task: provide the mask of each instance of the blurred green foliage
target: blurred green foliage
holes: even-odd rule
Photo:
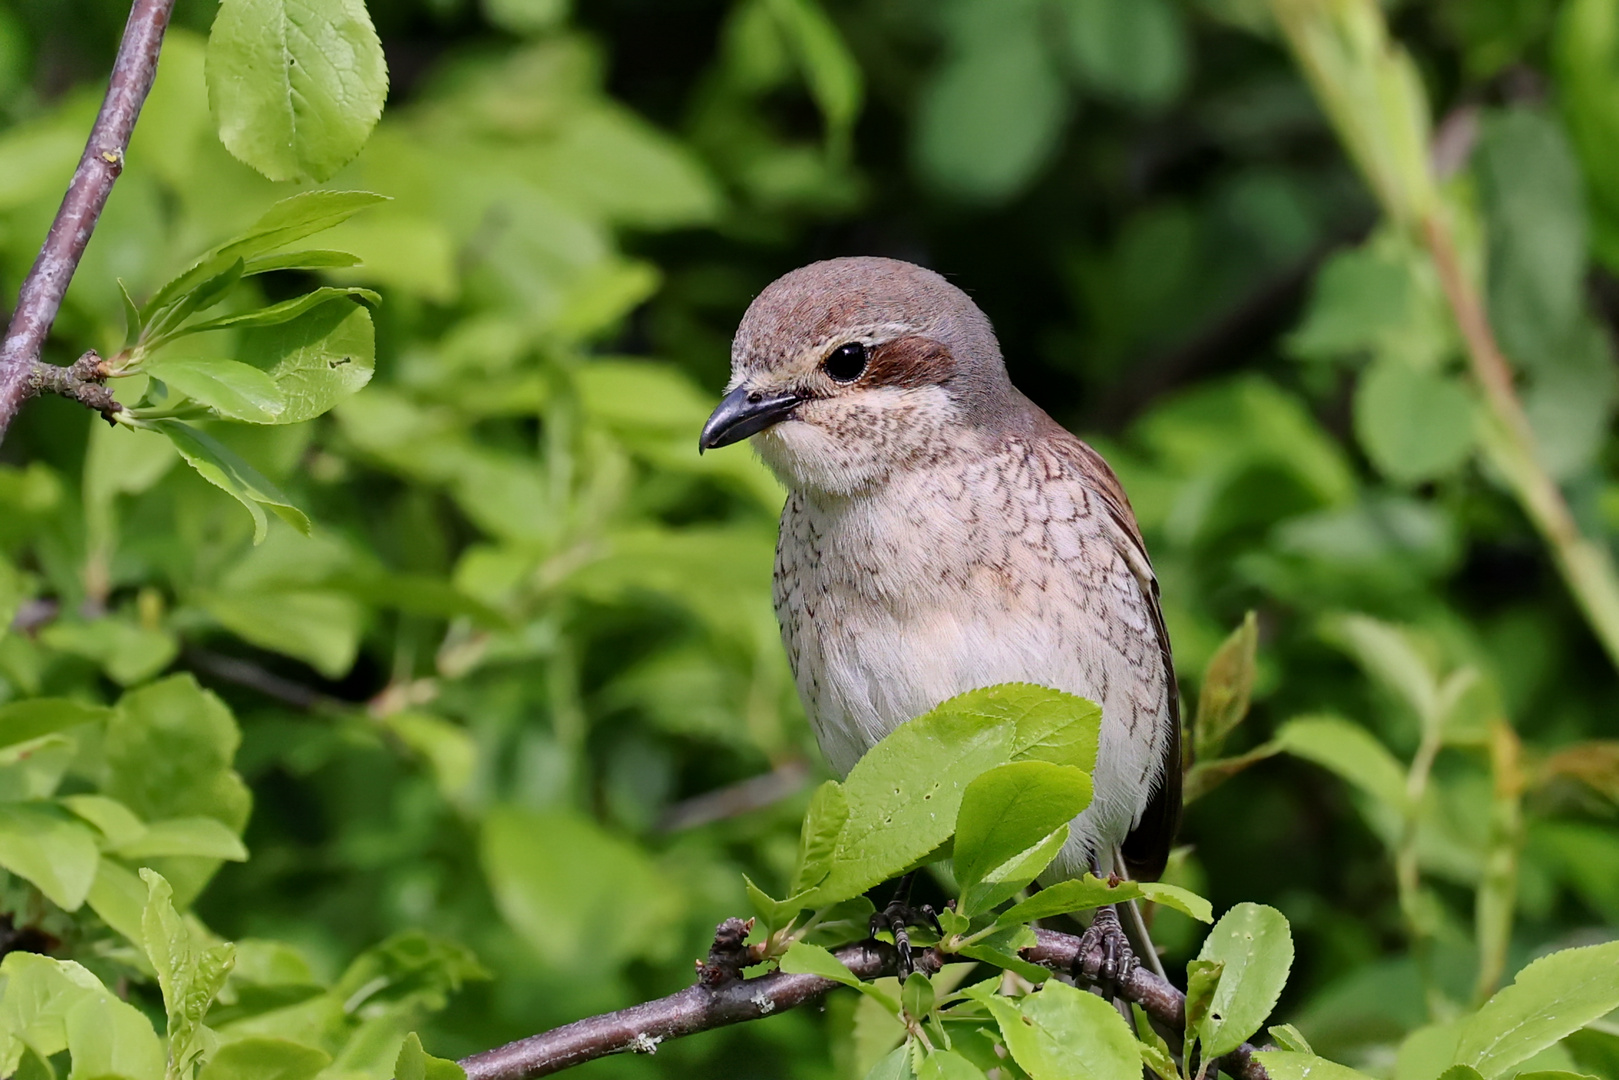
[[[144,950],[149,916],[204,957],[222,936],[238,946],[207,1023],[234,1036],[297,1038],[357,1077],[433,1071],[405,1032],[448,1058],[686,986],[718,920],[749,909],[743,874],[772,896],[788,893],[819,759],[800,715],[769,604],[778,488],[744,450],[696,456],[694,438],[725,376],[730,332],[750,297],[781,271],[828,254],[879,253],[923,260],[967,287],[996,322],[1018,385],[1107,454],[1125,480],[1152,550],[1202,758],[1171,883],[1285,912],[1297,952],[1278,1010],[1318,1052],[1399,1080],[1432,1080],[1437,1027],[1544,950],[1610,938],[1619,915],[1619,752],[1612,668],[1500,478],[1476,457],[1476,398],[1433,267],[1363,185],[1255,0],[396,0],[372,9],[390,69],[390,103],[363,149],[327,186],[390,197],[311,241],[362,262],[255,274],[221,309],[232,316],[328,286],[376,289],[374,378],[318,420],[280,425],[202,423],[314,522],[309,537],[274,519],[256,546],[253,520],[151,433],[108,427],[64,400],[33,401],[0,450],[0,885],[13,941],[85,965],[75,995],[121,986],[148,1020],[188,1023]],[[1619,0],[1440,0],[1386,5],[1434,107],[1442,190],[1554,475],[1589,536],[1619,530],[1613,344],[1619,289]],[[268,181],[227,153],[210,110],[202,43],[216,6],[183,2],[121,178],[58,321],[53,360],[125,342],[124,286],[137,301],[300,187]],[[14,296],[79,154],[126,10],[117,0],[8,0],[0,15],[0,282]],[[827,1005],[586,1067],[606,1075],[858,1076],[893,1045],[852,993]],[[1619,1077],[1619,1033],[1591,1027],[1525,1066]],[[1199,956],[1196,923],[1161,907],[1154,928],[1177,963]],[[252,359],[251,330],[226,330],[214,355]],[[142,866],[160,870],[183,914],[177,930]],[[281,1046],[287,1076],[308,1076],[328,1062]],[[43,1078],[53,1050],[17,1066]],[[328,159],[286,166],[325,177]]]

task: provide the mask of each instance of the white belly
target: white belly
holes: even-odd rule
[[[824,753],[840,776],[893,727],[966,690],[1007,682],[1030,682],[1098,701],[1104,709],[1092,806],[1077,819],[1057,869],[1063,876],[1083,871],[1090,852],[1107,853],[1137,821],[1158,781],[1167,707],[1161,658],[1139,646],[1153,636],[1141,587],[1103,534],[1103,524],[1075,511],[1075,504],[1008,507],[1004,500],[964,502],[959,479],[946,491],[923,476],[905,499],[863,506],[858,500],[819,504],[796,496],[787,503],[778,563],[777,610],[802,697]],[[915,507],[916,513],[894,513],[895,505]]]

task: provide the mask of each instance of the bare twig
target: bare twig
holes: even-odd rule
[[[790,797],[803,789],[810,775],[809,765],[803,758],[792,758],[771,771],[679,802],[669,807],[658,820],[657,829],[662,832],[676,832],[728,819],[765,808]]]
[[[268,697],[303,711],[350,708],[351,704],[279,675],[249,661],[197,648],[187,648],[184,653],[185,662],[193,668],[221,680],[256,691]]]
[[[175,0],[134,0],[105,98],[80,161],[36,262],[21,285],[16,309],[0,350],[0,441],[24,399],[44,391],[64,392],[105,414],[111,396],[102,397],[92,392],[82,377],[64,376],[40,360],[40,352],[112,187],[123,167],[125,153],[136,119],[154,80],[163,37]]]
[[[745,925],[734,918],[720,925],[708,963],[699,965],[700,983],[670,996],[615,1012],[585,1019],[459,1061],[469,1080],[533,1080],[598,1058],[624,1052],[654,1053],[662,1041],[762,1018],[815,1000],[840,984],[812,975],[775,972],[747,979],[737,977],[741,968],[733,952]],[[1141,1006],[1152,1018],[1180,1030],[1184,1025],[1184,995],[1169,983],[1139,966],[1126,983],[1117,988],[1120,996]],[[898,956],[890,944],[870,941],[840,949],[835,955],[861,980],[895,974]],[[1074,972],[1081,939],[1072,935],[1037,929],[1037,943],[1023,953],[1028,960],[1065,972]],[[1254,1047],[1246,1045],[1220,1060],[1221,1069],[1239,1080],[1269,1080],[1264,1069],[1253,1057]],[[918,970],[935,971],[944,960],[961,960],[930,950],[918,959]]]

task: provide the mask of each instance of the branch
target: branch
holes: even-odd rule
[[[123,164],[126,147],[155,75],[162,41],[174,0],[134,0],[105,98],[80,161],[36,261],[21,286],[15,312],[0,349],[0,441],[25,399],[45,391],[65,393],[104,413],[117,406],[103,388],[98,396],[75,371],[43,363],[39,355],[59,310],[63,298]]]
[[[565,1025],[459,1061],[469,1080],[531,1080],[609,1055],[626,1052],[652,1054],[662,1041],[762,1018],[815,1000],[840,984],[813,975],[778,972],[742,979],[741,967],[748,962],[742,941],[749,925],[735,918],[720,924],[708,962],[699,964],[700,983],[667,997]],[[1140,1006],[1153,1018],[1178,1030],[1184,1027],[1184,995],[1169,983],[1140,966],[1118,990],[1119,996]],[[897,955],[891,944],[868,941],[841,949],[835,954],[857,977],[868,980],[896,973]],[[1023,952],[1026,959],[1063,972],[1074,973],[1080,937],[1038,929],[1036,944]],[[1221,1069],[1239,1080],[1269,1080],[1264,1069],[1252,1056],[1255,1048],[1246,1044],[1220,1060]],[[937,971],[942,961],[972,961],[930,950],[918,959],[918,970]]]

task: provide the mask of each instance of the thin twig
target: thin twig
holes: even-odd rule
[[[679,802],[669,807],[661,816],[656,827],[660,832],[673,833],[736,817],[768,807],[790,797],[803,789],[810,775],[808,763],[803,758],[793,758],[779,765],[773,770]]]
[[[39,357],[69,284],[93,232],[112,187],[123,168],[125,152],[137,118],[154,79],[163,37],[175,0],[134,0],[105,97],[80,162],[36,261],[21,286],[15,312],[0,349],[0,441],[25,398],[41,392],[75,387],[47,369]],[[105,413],[108,407],[98,399],[85,402]]]
[[[699,965],[703,977],[698,984],[667,997],[576,1022],[460,1060],[469,1080],[534,1080],[598,1058],[625,1052],[653,1054],[664,1040],[755,1020],[808,1003],[840,985],[814,975],[774,972],[743,980],[732,953],[740,921],[728,920],[719,927],[708,963]],[[1117,990],[1119,996],[1141,1006],[1149,1016],[1178,1030],[1184,1026],[1184,995],[1169,983],[1139,966]],[[870,941],[840,949],[836,955],[857,977],[868,980],[896,973],[897,954],[890,944]],[[1073,974],[1081,942],[1080,937],[1038,929],[1036,944],[1023,952],[1026,960]],[[1240,1080],[1269,1080],[1249,1044],[1220,1059],[1221,1070]],[[918,970],[935,971],[942,962],[965,959],[930,950],[918,959]]]

